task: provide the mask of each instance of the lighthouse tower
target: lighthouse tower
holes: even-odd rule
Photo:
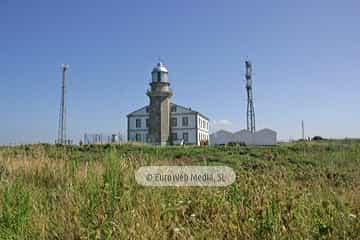
[[[163,63],[159,62],[154,68],[152,72],[152,80],[150,84],[150,89],[146,92],[150,99],[149,110],[149,130],[148,141],[153,144],[160,145],[166,145],[171,142],[170,135],[170,99],[173,94],[170,85],[168,77],[168,71]]]

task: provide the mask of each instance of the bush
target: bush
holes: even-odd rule
[[[243,142],[230,142],[226,145],[231,146],[245,146],[247,145]]]
[[[314,136],[312,139],[312,141],[318,141],[325,140],[323,137],[319,136]]]

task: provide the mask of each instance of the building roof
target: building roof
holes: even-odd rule
[[[276,135],[276,131],[273,130],[268,128],[265,128],[260,130],[253,132],[255,133],[250,133],[252,132],[246,129],[242,129],[238,131],[234,132],[232,132],[221,129],[215,132],[211,133],[211,135],[222,134],[226,133],[227,134],[237,135],[242,134],[257,134],[265,132],[268,133],[275,133]]]
[[[221,129],[222,130],[219,130],[211,134],[212,135],[232,135],[233,133],[232,132]]]
[[[128,114],[127,117],[135,115],[139,115],[136,113],[141,112],[141,110],[145,109],[147,109],[145,108],[149,106],[147,105],[145,106],[140,108]],[[142,112],[141,115],[143,114]],[[147,112],[146,114],[148,114]]]
[[[197,114],[209,121],[209,118],[205,116],[197,111],[193,110],[190,108],[186,107],[173,103],[171,103],[171,106],[175,106],[180,108],[182,109],[184,114],[189,113],[193,114]],[[150,107],[147,105],[145,106],[140,108],[128,114],[127,117],[134,116],[147,115],[149,114],[146,110],[147,107]]]

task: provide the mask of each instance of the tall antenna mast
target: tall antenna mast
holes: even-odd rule
[[[245,71],[246,69],[245,76],[246,80],[247,100],[247,130],[253,133],[256,131],[255,126],[255,116],[253,99],[252,84],[252,66],[251,62],[247,60],[246,62],[245,60]]]
[[[67,144],[66,125],[66,73],[69,66],[65,64],[63,64],[61,65],[62,73],[62,80],[61,95],[61,99],[59,117],[59,121],[58,136],[57,143],[60,144]]]
[[[302,119],[301,123],[302,131],[302,140],[305,140],[305,131],[304,126],[304,122]]]

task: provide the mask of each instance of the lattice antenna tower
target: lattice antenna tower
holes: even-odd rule
[[[253,133],[256,131],[255,124],[255,118],[254,103],[253,99],[252,82],[252,65],[250,61],[246,60],[245,63],[245,77],[246,81],[247,101],[247,130],[248,130]]]
[[[66,86],[66,74],[69,67],[69,65],[63,64],[61,65],[62,73],[62,78],[61,95],[61,99],[59,117],[59,121],[58,136],[57,143],[60,144],[66,144],[67,142],[67,138],[66,119],[67,115],[66,114],[66,95],[67,91]]]

